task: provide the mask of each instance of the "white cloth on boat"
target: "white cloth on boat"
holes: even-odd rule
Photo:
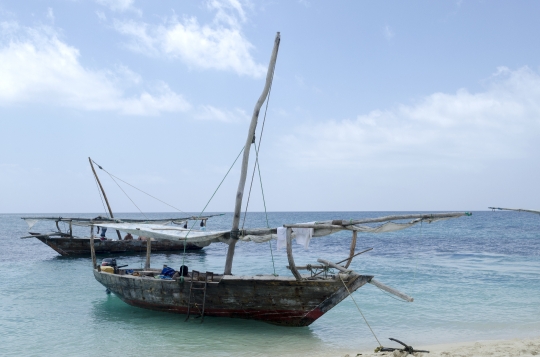
[[[296,243],[302,245],[306,249],[308,249],[310,241],[313,235],[313,228],[292,228],[292,238],[296,238]],[[287,242],[286,236],[287,228],[283,227],[277,227],[277,248],[278,250],[286,246]]]
[[[32,229],[32,228],[38,221],[38,219],[25,219],[27,218],[24,219],[27,224],[28,224],[28,229]]]
[[[286,247],[286,234],[287,228],[283,227],[277,227],[277,248],[278,250],[284,247]]]
[[[306,250],[308,249],[310,241],[313,235],[313,228],[293,228],[293,232],[295,233],[296,243],[303,246]]]

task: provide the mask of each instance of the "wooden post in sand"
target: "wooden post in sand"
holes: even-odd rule
[[[150,264],[151,246],[151,238],[149,237],[147,237],[147,246],[146,255],[145,270],[149,270],[150,268]]]
[[[226,258],[226,262],[224,271],[224,275],[231,275],[235,246],[238,240],[241,208],[244,188],[247,175],[247,171],[249,160],[249,156],[251,144],[254,142],[257,123],[260,110],[268,94],[272,81],[280,40],[280,33],[278,32],[275,38],[275,42],[270,62],[267,73],[266,83],[262,93],[258,100],[254,109],[243,154],[241,174],[237,192],[233,219],[233,223],[231,231],[229,245]]]

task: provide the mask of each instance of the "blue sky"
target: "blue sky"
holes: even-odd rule
[[[232,0],[144,2],[135,0],[0,1],[0,213],[104,211],[86,157],[90,156],[111,173],[185,211],[201,211],[244,143],[254,105],[261,92],[275,34],[281,31],[281,43],[260,154],[261,172],[269,211],[320,211],[479,210],[494,205],[537,209],[540,193],[536,186],[540,170],[536,154],[539,148],[540,121],[539,12],[540,4],[532,1],[361,2],[357,1],[248,1]],[[240,165],[236,165],[209,206],[209,211],[233,211]],[[138,211],[109,176],[99,172],[115,212]],[[172,209],[126,186],[122,187],[143,211],[168,211]],[[253,194],[250,209],[263,210],[259,188]]]

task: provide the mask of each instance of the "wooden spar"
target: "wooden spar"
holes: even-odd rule
[[[145,270],[149,270],[150,268],[150,264],[151,246],[151,238],[149,237],[147,237],[147,246],[146,255]]]
[[[297,270],[305,270],[318,269],[322,269],[327,266],[325,265],[307,265],[303,266],[295,266]],[[287,269],[290,269],[290,266],[287,266]]]
[[[95,227],[91,226],[91,234],[90,241],[91,255],[92,259],[93,269],[96,269],[96,259],[94,243],[94,228]]]
[[[467,212],[452,212],[450,213],[421,214],[395,215],[387,216],[383,217],[362,219],[358,220],[338,220],[322,221],[317,223],[323,224],[342,225],[349,226],[347,225],[352,225],[368,223],[374,223],[388,221],[392,220],[413,219],[423,219],[427,220],[431,219],[454,218],[460,217],[464,215],[472,215]]]
[[[369,283],[376,286],[382,290],[386,291],[404,300],[409,302],[413,302],[414,298],[410,297],[406,294],[402,293],[397,290],[386,285],[374,279],[370,279]]]
[[[93,173],[97,181],[101,191],[103,195],[109,211],[111,218],[114,218],[111,208],[104,190],[101,184],[97,174],[94,168],[93,163],[90,157],[88,158],[91,166]],[[117,235],[119,240],[122,240],[120,232],[117,230],[116,229]]]
[[[535,210],[521,209],[504,208],[496,207],[488,207],[489,209],[496,210],[506,210],[511,211],[526,212],[531,213],[540,214],[540,211]]]
[[[271,85],[280,42],[280,33],[278,32],[275,37],[275,41],[267,73],[266,82],[264,89],[257,102],[254,109],[250,126],[248,132],[248,134],[243,153],[243,158],[242,163],[241,174],[236,197],[235,207],[231,232],[231,239],[229,243],[224,271],[224,275],[231,275],[235,246],[238,240],[239,232],[239,227],[241,208],[244,188],[246,179],[249,160],[250,147],[253,142],[259,114],[261,108],[268,94]]]
[[[350,253],[349,255],[350,257],[345,265],[345,268],[348,268],[351,263],[354,256],[357,240],[357,231],[353,231],[352,235],[352,239],[350,249]]]
[[[341,261],[336,263],[336,264],[340,264],[359,255],[369,251],[373,250],[373,248],[369,248],[365,250],[357,253],[353,255],[348,257],[349,258],[344,259]]]
[[[286,245],[287,255],[289,263],[289,268],[295,277],[298,281],[302,280],[302,278],[300,274],[296,268],[292,252],[292,228],[287,228],[286,231]]]
[[[339,270],[344,273],[348,273],[352,271],[352,270],[347,269],[342,266],[326,260],[322,259],[317,259],[318,262],[326,265]]]
[[[372,223],[376,223],[390,221],[410,219],[417,219],[426,220],[450,218],[456,218],[465,215],[471,215],[471,213],[465,212],[454,212],[450,213],[421,214],[395,215],[375,218],[371,218],[356,220],[333,220],[321,221],[313,223],[284,224],[283,227],[300,228],[328,229],[349,230],[360,230],[363,228],[356,227],[353,225],[359,224]]]

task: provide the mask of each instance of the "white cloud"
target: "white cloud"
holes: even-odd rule
[[[540,134],[540,74],[526,67],[513,71],[502,67],[491,77],[485,92],[471,93],[464,89],[458,90],[455,94],[435,93],[412,105],[402,105],[386,110],[377,110],[359,116],[353,120],[327,121],[323,123],[297,128],[294,133],[283,140],[281,147],[287,148],[284,154],[295,165],[313,166],[330,164],[338,167],[365,168],[401,166],[413,167],[420,166],[439,167],[470,168],[482,162],[523,157]]]
[[[237,122],[248,121],[250,118],[244,110],[237,108],[231,111],[229,110],[224,110],[216,108],[210,105],[204,105],[206,106],[201,106],[196,115],[196,118],[202,120],[208,120],[226,122],[228,123],[233,122]]]
[[[100,21],[106,21],[107,19],[106,15],[101,11],[97,11],[95,12],[97,16]]]
[[[395,34],[391,28],[389,27],[391,26],[386,25],[383,30],[385,38],[388,40],[391,40],[395,35]]]
[[[96,0],[97,3],[104,6],[108,7],[110,10],[115,11],[124,12],[122,11],[132,10],[139,11],[135,9],[134,10],[133,3],[134,5],[134,0]]]
[[[53,8],[48,8],[47,13],[47,15],[46,15],[49,20],[53,23],[54,23],[55,19],[54,13],[52,9]]]
[[[164,84],[157,85],[152,94],[144,90],[139,95],[128,97],[122,87],[140,83],[142,78],[125,67],[120,67],[115,71],[101,71],[86,69],[79,61],[80,54],[77,49],[61,41],[53,29],[48,27],[32,28],[21,27],[15,23],[1,23],[2,38],[0,45],[0,106],[23,102],[42,103],[93,111],[117,111],[124,114],[137,115],[155,115],[161,112],[175,112],[188,110],[191,106],[182,96],[173,92]]]
[[[253,46],[245,37],[242,31],[242,23],[246,21],[246,14],[242,3],[236,0],[219,1],[214,0],[207,2],[207,8],[215,13],[213,20],[210,24],[200,24],[195,17],[185,17],[180,20],[174,17],[162,25],[150,25],[144,22],[116,20],[114,25],[117,31],[131,38],[131,42],[127,46],[134,51],[156,56],[161,55],[171,58],[178,58],[190,66],[202,69],[213,69],[227,71],[233,71],[241,75],[257,77],[263,76],[266,70],[265,66],[256,63],[250,53]]]

